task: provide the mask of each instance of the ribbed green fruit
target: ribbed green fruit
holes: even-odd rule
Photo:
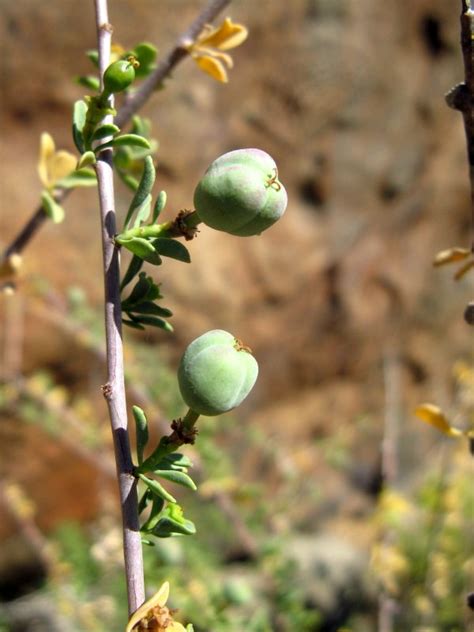
[[[254,386],[258,373],[258,365],[250,350],[231,334],[223,330],[212,330],[195,339],[187,348],[181,360],[178,372],[178,378],[181,395],[190,409],[202,415],[211,416],[219,415],[236,407],[244,400]]]
[[[105,71],[103,79],[104,83],[104,89],[107,93],[111,94],[120,92],[129,87],[135,78],[135,70],[133,64],[128,60],[119,60],[109,65]]]
[[[194,206],[201,221],[212,228],[239,236],[249,236],[259,234],[276,222],[284,213],[288,202],[286,190],[278,179],[277,167],[270,155],[259,149],[249,148],[232,151],[221,156],[212,163],[197,186],[194,195]]]

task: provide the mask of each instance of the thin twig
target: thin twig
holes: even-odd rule
[[[108,381],[102,389],[108,406],[114,442],[114,447],[122,513],[124,554],[129,614],[133,613],[145,600],[142,549],[138,510],[137,480],[133,475],[133,466],[128,432],[123,359],[123,347],[121,326],[120,271],[118,250],[115,245],[113,239],[116,232],[116,221],[113,176],[113,158],[111,149],[106,149],[99,154],[96,166],[99,193],[103,254],[103,265],[105,292],[105,318],[107,367]],[[104,70],[109,64],[112,29],[108,19],[107,0],[95,0],[96,17],[101,83]],[[109,123],[111,117],[105,117],[104,122]]]
[[[474,13],[470,0],[461,0],[461,7],[462,9],[460,18],[461,28],[461,44],[464,66],[464,81],[451,90],[446,97],[447,104],[454,109],[459,110],[462,114],[464,122],[469,166],[469,172],[471,195],[471,216],[472,226],[471,249],[474,254],[474,116],[473,114],[474,108]]]
[[[180,36],[172,50],[167,54],[163,60],[144,82],[136,93],[128,98],[115,119],[116,124],[121,127],[140,109],[165,78],[169,76],[172,70],[180,61],[186,57],[188,53],[186,45],[193,42],[202,30],[205,24],[210,23],[226,6],[230,4],[231,0],[212,0],[186,31]]]
[[[139,110],[162,82],[167,78],[178,63],[188,55],[187,51],[184,47],[186,43],[195,39],[206,23],[211,23],[225,7],[230,4],[231,0],[211,0],[187,30],[180,36],[175,44],[155,70],[140,87],[134,95],[123,106],[119,111],[115,119],[116,124],[122,127],[126,125],[134,114]],[[48,217],[40,205],[36,210],[17,235],[6,248],[0,257],[0,264],[13,254],[22,252],[39,230]],[[75,190],[60,190],[56,196],[58,203]]]

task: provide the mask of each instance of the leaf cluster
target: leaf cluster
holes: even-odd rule
[[[194,523],[185,518],[182,508],[173,496],[158,479],[176,484],[195,491],[197,487],[187,471],[193,465],[188,457],[175,451],[177,447],[170,444],[166,437],[162,438],[158,446],[148,458],[144,461],[144,452],[149,438],[147,418],[143,410],[137,406],[133,406],[133,412],[136,430],[138,467],[134,471],[144,485],[145,489],[139,502],[139,511],[140,515],[148,509],[148,515],[141,527],[141,533],[145,536],[144,543],[153,545],[153,541],[149,540],[149,536],[164,538],[179,535],[193,535],[196,531]]]

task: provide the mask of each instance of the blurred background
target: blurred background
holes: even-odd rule
[[[224,14],[249,27],[249,40],[235,51],[229,85],[218,84],[186,59],[143,109],[158,140],[157,186],[168,191],[167,219],[191,205],[194,187],[210,162],[226,150],[257,146],[273,155],[291,200],[284,218],[259,238],[237,238],[204,228],[190,245],[192,266],[172,261],[150,272],[161,283],[167,306],[173,310],[174,333],[125,331],[129,402],[146,408],[158,437],[163,423],[184,413],[174,374],[179,358],[189,341],[208,329],[226,328],[251,346],[260,364],[259,384],[245,404],[234,413],[200,422],[199,442],[189,452],[197,466],[198,494],[177,492],[198,530],[196,537],[164,540],[145,550],[148,588],[151,595],[165,578],[171,581],[171,602],[179,620],[194,622],[196,632],[376,631],[455,632],[474,629],[465,595],[474,589],[474,467],[465,442],[446,438],[412,416],[414,407],[426,400],[441,406],[459,428],[473,422],[474,390],[472,335],[461,314],[472,295],[472,276],[455,283],[452,267],[432,268],[436,252],[454,246],[470,246],[469,186],[462,116],[446,107],[443,95],[464,77],[458,41],[460,2],[416,0],[383,3],[376,0],[235,0]],[[0,631],[102,631],[123,629],[125,608],[117,498],[108,419],[99,386],[105,381],[102,311],[101,255],[96,191],[80,190],[66,201],[67,220],[59,226],[47,223],[27,248],[14,296],[0,296],[2,383],[0,393]],[[71,79],[92,70],[84,51],[95,47],[93,3],[65,0],[1,2],[1,247],[6,246],[38,205],[41,187],[36,172],[40,132],[49,131],[59,147],[73,151],[70,129],[71,105],[86,92]],[[114,0],[109,3],[115,42],[129,49],[141,41],[153,42],[164,55],[205,3],[195,0]],[[118,184],[118,209],[125,212],[130,194]]]

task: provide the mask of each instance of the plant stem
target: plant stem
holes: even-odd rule
[[[460,18],[461,28],[461,44],[464,66],[464,82],[458,85],[447,94],[446,101],[449,106],[460,111],[463,116],[468,156],[471,197],[471,220],[472,224],[471,229],[472,233],[471,240],[471,250],[474,254],[474,106],[474,11],[471,5],[471,0],[461,0],[461,14]]]
[[[197,213],[193,211],[179,219],[182,225],[181,229],[178,228],[176,220],[170,221],[160,224],[155,224],[147,226],[140,226],[126,230],[115,237],[116,243],[121,244],[128,239],[135,237],[148,238],[167,238],[183,236],[187,230],[195,229],[201,222]]]
[[[99,193],[103,254],[107,371],[108,382],[102,388],[108,407],[112,430],[123,523],[123,541],[129,614],[133,613],[145,600],[142,550],[138,511],[137,480],[134,476],[128,431],[123,360],[123,347],[121,329],[120,272],[118,248],[114,245],[113,238],[116,231],[116,222],[113,177],[112,149],[106,149],[99,154],[96,166]],[[107,0],[94,0],[95,4],[101,83],[104,70],[109,64],[111,38],[111,29],[108,19]],[[105,117],[103,122],[108,124],[110,117]]]
[[[206,23],[212,22],[225,7],[230,4],[231,0],[211,0],[190,26],[178,39],[174,46],[165,57],[163,61],[140,87],[132,98],[125,102],[115,118],[115,123],[121,127],[127,124],[131,118],[144,104],[153,93],[155,89],[166,77],[170,75],[175,66],[188,55],[187,51],[184,47],[185,43],[196,38]],[[0,265],[10,256],[15,253],[21,253],[26,247],[48,218],[42,207],[40,205],[6,248],[0,257]],[[74,190],[61,190],[55,197],[56,201],[61,201]]]
[[[184,425],[187,429],[191,429],[199,418],[200,414],[191,409],[190,408],[183,419],[183,423]]]
[[[226,6],[230,4],[231,0],[211,0],[201,13],[185,32],[181,35],[174,47],[157,67],[154,71],[144,82],[136,93],[128,99],[116,117],[114,122],[120,127],[134,115],[143,105],[176,65],[188,55],[186,44],[193,42],[202,30],[205,24],[212,22],[215,18]]]

